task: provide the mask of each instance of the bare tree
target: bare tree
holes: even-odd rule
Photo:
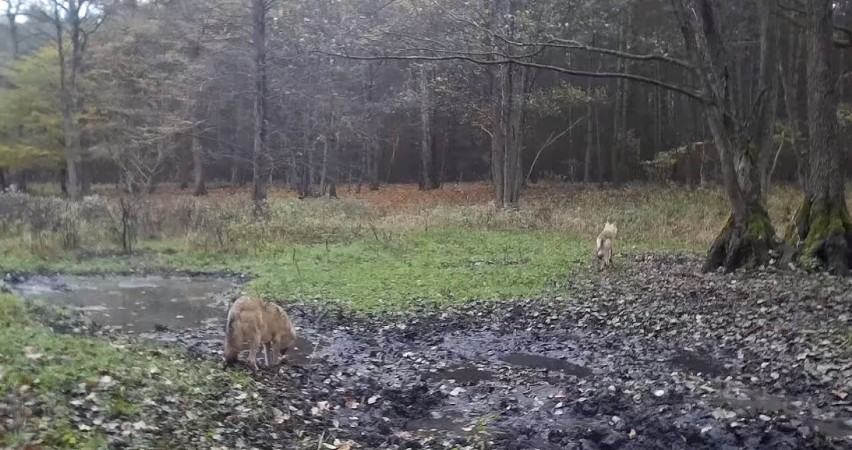
[[[434,177],[434,157],[433,153],[434,143],[433,135],[434,119],[434,102],[430,84],[429,67],[425,64],[421,64],[419,71],[420,103],[421,132],[420,169],[420,188],[424,190],[431,190],[437,188],[437,183]]]
[[[20,56],[20,45],[21,39],[19,29],[18,18],[21,14],[24,0],[6,0],[4,14],[7,20],[7,24],[11,46],[12,55],[12,60],[17,60]],[[19,171],[18,182],[18,190],[26,191],[26,169]],[[0,167],[0,191],[5,190],[7,186],[7,182],[3,167]],[[21,138],[22,132],[20,128],[14,132]]]
[[[265,156],[267,141],[267,92],[268,88],[267,67],[267,35],[266,31],[269,12],[276,0],[251,0],[252,10],[252,42],[254,50],[253,66],[254,86],[254,133],[252,156],[253,177],[252,182],[252,199],[257,207],[266,202],[267,194],[266,182],[269,177],[269,168],[265,160]]]
[[[721,267],[730,270],[746,265],[758,265],[768,263],[777,247],[777,239],[764,203],[769,159],[777,92],[778,17],[776,0],[758,0],[759,31],[760,49],[758,88],[749,117],[740,117],[728,82],[732,56],[719,19],[716,3],[712,0],[672,0],[680,25],[687,51],[699,76],[703,93],[709,101],[704,108],[719,156],[725,190],[731,203],[731,216],[711,246],[704,267],[706,271]]]
[[[81,87],[83,76],[84,62],[90,37],[98,28],[104,19],[103,14],[104,9],[94,1],[84,0],[45,0],[40,16],[51,23],[55,33],[54,37],[59,60],[60,77],[59,100],[62,119],[63,142],[67,176],[67,187],[70,198],[80,200],[88,192],[88,185],[84,171],[84,156],[81,144],[81,132],[78,118],[84,103]]]

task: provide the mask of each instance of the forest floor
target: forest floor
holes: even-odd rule
[[[272,195],[300,220],[289,224],[286,246],[280,234],[256,247],[204,248],[196,238],[146,238],[131,257],[90,247],[71,251],[46,248],[27,257],[12,239],[0,239],[5,257],[1,264],[11,287],[32,283],[44,292],[65,290],[66,275],[34,276],[38,273],[79,273],[108,282],[132,271],[230,282],[213,293],[215,307],[193,326],[175,325],[165,319],[146,332],[93,324],[72,314],[29,303],[23,308],[9,296],[0,298],[0,445],[18,448],[28,443],[53,448],[145,447],[166,448],[493,448],[497,449],[600,448],[852,448],[852,285],[848,280],[800,271],[771,269],[726,275],[699,273],[699,251],[725,218],[724,203],[714,202],[715,191],[578,190],[530,192],[531,201],[515,213],[491,213],[478,185],[461,185],[454,193],[414,195],[416,188],[396,188],[394,203],[375,193],[362,193],[358,206],[330,206],[320,199],[302,209]],[[221,368],[221,338],[227,301],[243,289],[285,301],[302,338],[283,366],[259,371]],[[600,221],[614,218],[623,232],[616,268],[602,273],[591,270],[593,240]],[[780,224],[794,194],[785,191],[771,201],[773,214]],[[349,230],[348,238],[302,234],[309,224],[324,223],[323,232]],[[126,315],[90,308],[89,316],[115,322]],[[151,305],[178,318],[189,313]],[[140,308],[139,302],[128,302],[119,310]],[[143,313],[129,322],[152,319]]]

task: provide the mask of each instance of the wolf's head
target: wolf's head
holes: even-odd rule
[[[617,234],[617,226],[615,222],[611,223],[607,221],[605,224],[604,229],[605,232],[610,232],[614,235]]]

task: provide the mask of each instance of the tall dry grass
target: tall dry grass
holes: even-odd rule
[[[634,185],[615,189],[563,184],[541,184],[527,188],[517,209],[498,209],[493,206],[489,187],[484,183],[448,184],[439,190],[423,192],[411,185],[383,186],[381,190],[356,192],[346,187],[339,188],[340,200],[318,199],[297,200],[290,192],[280,188],[271,189],[269,214],[261,218],[255,216],[246,191],[229,188],[214,189],[206,197],[193,197],[169,186],[161,188],[157,193],[135,199],[131,220],[137,237],[141,242],[165,241],[197,249],[245,252],[294,243],[338,242],[440,228],[511,231],[555,231],[582,239],[593,239],[605,220],[617,221],[622,239],[627,245],[642,249],[665,248],[703,249],[711,242],[728,214],[727,201],[720,190]],[[102,252],[120,250],[121,214],[115,192],[101,186],[98,195],[75,204],[54,196],[0,195],[0,251],[16,253],[24,252],[49,257],[70,250]],[[800,195],[793,187],[775,187],[769,198],[769,211],[780,235],[799,201]]]

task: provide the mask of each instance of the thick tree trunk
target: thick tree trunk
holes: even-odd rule
[[[191,141],[191,150],[193,171],[193,196],[201,196],[207,193],[205,181],[203,147],[200,138],[197,136],[192,136]]]
[[[492,149],[491,160],[492,179],[495,189],[495,198],[497,207],[512,206],[518,202],[523,182],[522,158],[524,114],[528,68],[509,64],[498,68],[493,74],[491,106],[492,114],[491,144]]]
[[[852,253],[852,223],[846,204],[844,184],[845,152],[839,146],[837,110],[838,102],[836,91],[837,77],[832,59],[833,43],[832,0],[811,0],[808,4],[807,101],[808,105],[809,157],[809,173],[803,202],[787,232],[788,241],[798,246],[804,256],[814,257],[825,263],[830,270],[843,275],[848,274]]]
[[[731,216],[711,246],[704,266],[704,270],[714,270],[722,266],[727,272],[740,267],[763,265],[771,261],[779,245],[765,206],[764,195],[768,156],[764,155],[771,147],[775,100],[777,96],[777,75],[778,21],[777,0],[763,0],[758,7],[760,23],[760,41],[759,94],[749,102],[753,105],[748,121],[742,124],[734,122],[736,107],[731,90],[727,88],[728,72],[732,59],[718,21],[713,0],[697,0],[698,4],[694,10],[688,8],[684,0],[672,2],[680,21],[686,47],[696,68],[695,73],[700,77],[703,93],[709,100],[705,105],[705,112],[719,157],[724,187],[731,204]]]
[[[429,70],[425,65],[421,65],[419,78],[420,86],[421,145],[420,158],[420,188],[423,190],[431,190],[436,188],[437,184],[434,179],[433,130],[433,106],[432,95],[429,83],[428,74]]]

